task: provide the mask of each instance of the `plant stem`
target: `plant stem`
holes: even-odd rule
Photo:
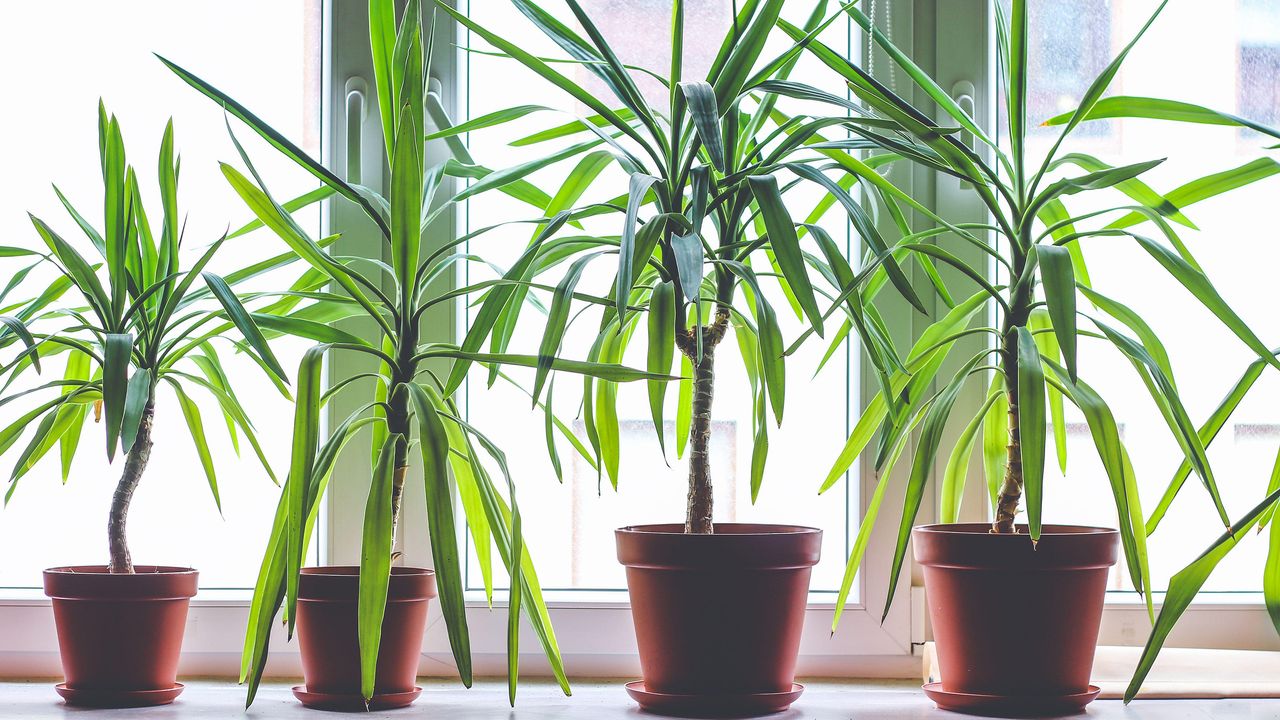
[[[709,326],[699,326],[688,332],[677,335],[677,344],[694,365],[694,380],[690,434],[689,484],[685,530],[685,534],[711,534],[715,531],[712,520],[713,506],[713,488],[710,465],[711,416],[714,386],[714,350],[726,333],[729,321],[729,309],[719,304],[714,321]],[[697,358],[697,344],[694,332],[702,332],[702,357]]]
[[[1008,402],[1008,441],[1005,474],[997,502],[995,517],[992,524],[992,533],[1008,534],[1016,532],[1014,523],[1023,491],[1023,472],[1019,425],[1018,354],[1018,341],[1017,328],[1025,326],[1028,321],[1033,300],[1030,281],[1018,281],[1022,276],[1026,267],[1027,255],[1015,251],[1012,272],[1013,284],[1009,300],[1009,310],[1002,326],[1000,360]],[[1030,247],[1029,229],[1024,237],[1024,247]]]
[[[1014,523],[1022,493],[1023,481],[1019,424],[1019,413],[1017,379],[1017,336],[1012,328],[1003,336],[1001,352],[1001,363],[1004,374],[1008,404],[1008,438],[1005,474],[999,495],[992,533],[1015,533]]]
[[[134,570],[126,536],[127,513],[134,493],[147,465],[152,447],[152,432],[154,412],[154,399],[149,399],[142,412],[137,436],[127,455],[123,471],[114,493],[109,513],[108,526],[109,553],[110,557],[109,572],[113,574],[132,574]]]
[[[407,443],[400,443],[396,446],[394,459],[391,498],[392,544],[394,548],[399,521],[404,488],[408,473],[408,454]],[[392,387],[402,389],[388,397],[387,429],[390,435],[401,434],[407,439],[410,435],[408,405],[408,392],[404,388],[404,379],[393,380]]]

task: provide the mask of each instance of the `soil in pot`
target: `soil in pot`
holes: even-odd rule
[[[712,535],[684,534],[682,525],[670,524],[631,526],[615,531],[619,561],[625,566],[644,684],[628,690],[644,706],[670,713],[706,716],[722,714],[745,715],[776,712],[789,706],[801,688],[793,683],[811,570],[820,557],[821,530],[796,526],[720,523]]]
[[[1038,544],[1033,545],[1022,525],[1016,534],[992,534],[988,524],[924,525],[913,530],[915,558],[923,569],[927,600],[942,678],[941,687],[927,688],[941,707],[976,712],[999,709],[1002,714],[1032,715],[1082,708],[1097,695],[1089,683],[1107,585],[1108,571],[1117,560],[1118,532],[1111,529],[1045,524]]]
[[[139,565],[133,574],[110,574],[106,566],[70,566],[44,570],[44,593],[51,598],[65,679],[57,690],[69,704],[96,707],[135,707],[170,703],[183,689],[175,678],[181,649],[190,598],[197,593],[198,572],[188,568]]]
[[[305,685],[294,689],[294,695],[308,707],[343,710],[366,710],[361,694],[358,634],[358,602],[359,568],[355,566],[303,567],[299,585],[297,628]],[[379,649],[374,697],[370,709],[383,709],[408,705],[422,692],[416,682],[429,600],[437,595],[434,572],[428,569],[393,566]]]

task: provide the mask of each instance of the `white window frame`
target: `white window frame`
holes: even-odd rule
[[[884,623],[880,618],[902,501],[899,493],[887,494],[857,582],[857,602],[847,606],[837,635],[829,634],[834,605],[829,595],[810,598],[798,669],[800,675],[836,677],[919,677],[919,659],[912,650],[928,638],[919,573],[910,558],[902,572],[899,594]],[[358,166],[363,184],[382,188],[383,153],[367,43],[367,18],[362,3],[323,2],[322,156],[327,165],[344,174]],[[978,122],[991,126],[994,116],[992,25],[991,0],[878,0],[883,17],[888,6],[894,21],[882,27],[927,70],[932,70],[941,87],[972,93]],[[637,676],[639,672],[630,613],[624,594],[573,600],[549,598],[550,611],[569,674],[575,677]],[[236,676],[248,606],[248,591],[203,591],[193,600],[180,670],[183,675]],[[1172,646],[1280,649],[1259,594],[1201,595],[1170,638]],[[38,590],[0,597],[0,677],[57,676],[61,671],[49,602]],[[338,462],[321,518],[316,559],[327,564],[358,564],[361,516],[369,481],[365,456],[357,445]],[[922,169],[893,169],[892,180],[947,217],[983,217],[983,208],[953,180]],[[475,669],[478,675],[505,675],[506,613],[489,610],[481,599],[467,601]],[[1100,643],[1138,646],[1145,641],[1149,621],[1131,594],[1112,593],[1106,606]],[[409,482],[400,541],[404,564],[431,566],[421,483]],[[346,254],[381,252],[381,244],[358,211],[337,205],[322,214],[325,232],[344,232],[337,251]],[[420,669],[424,675],[454,675],[452,658],[438,608],[433,608]],[[921,315],[899,300],[887,302],[883,312],[903,345],[939,314]],[[300,675],[296,643],[288,643],[278,626],[267,671],[271,677]],[[450,111],[457,108],[456,58],[449,52],[437,52],[435,70],[441,96]],[[550,673],[536,641],[531,637],[522,643],[521,672],[529,676]],[[984,489],[977,483],[968,484],[961,520],[986,521]],[[860,488],[859,518],[878,480],[872,469],[861,465],[855,476]],[[336,358],[327,372],[330,379],[369,369],[349,354]],[[429,325],[452,338],[458,329],[453,309],[442,308]],[[876,385],[864,366],[859,368],[860,408],[869,401]],[[452,23],[437,17],[437,48],[449,48],[455,33]],[[937,517],[937,493],[927,494],[918,519],[921,524]],[[982,400],[981,389],[967,388],[957,405],[975,412]],[[887,83],[890,60],[877,51],[874,69]],[[328,409],[330,423],[354,409],[338,400]],[[349,119],[358,121],[359,143],[349,143]],[[349,167],[348,149],[359,146],[361,157]],[[924,291],[926,278],[912,278]],[[452,213],[442,222],[454,225]],[[506,605],[499,595],[494,607]]]
[[[942,88],[958,96],[966,91],[974,94],[975,119],[995,138],[996,100],[996,74],[994,0],[949,0],[937,3],[926,0],[915,0],[921,16],[932,14],[935,28],[947,30],[933,33],[933,76]],[[1280,641],[1267,613],[1261,592],[1207,592],[1202,592],[1181,619],[1167,641],[1168,647],[1280,650]],[[1100,645],[1143,646],[1151,626],[1142,600],[1135,591],[1108,591],[1099,641]],[[974,193],[968,191],[954,178],[940,176],[933,178],[936,212],[947,218],[986,220],[986,211]],[[959,518],[960,522],[988,522],[989,504],[983,483],[968,483]],[[982,388],[970,387],[957,403],[956,415],[967,418],[976,413],[984,400]],[[973,264],[984,261],[973,248],[952,248]],[[918,524],[937,517],[936,490],[933,505],[923,507]],[[981,458],[975,455],[969,471],[970,478],[982,476]],[[954,428],[941,445],[949,448],[960,428]],[[1154,594],[1157,612],[1164,593]],[[988,276],[995,278],[995,269],[989,261]],[[982,43],[965,42],[974,37],[984,38]],[[921,584],[917,573],[915,585]],[[973,345],[974,353],[982,348]]]

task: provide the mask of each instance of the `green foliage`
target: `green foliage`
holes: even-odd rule
[[[508,478],[505,499],[490,478],[475,445],[507,471],[500,451],[478,430],[465,423],[449,398],[474,363],[488,367],[496,379],[502,365],[537,368],[540,376],[563,371],[612,382],[669,380],[667,373],[636,370],[614,363],[576,361],[556,357],[558,338],[550,338],[538,356],[512,353],[502,344],[484,353],[483,340],[535,286],[533,264],[542,249],[564,245],[552,238],[561,227],[577,221],[567,209],[582,191],[566,191],[553,198],[523,179],[535,170],[600,144],[595,142],[497,172],[474,163],[456,134],[535,111],[529,107],[456,129],[427,85],[432,53],[433,26],[423,22],[421,3],[411,0],[399,20],[388,0],[370,0],[370,41],[389,175],[386,195],[341,179],[223,91],[166,59],[169,69],[323,183],[328,192],[310,193],[317,201],[332,196],[356,204],[378,228],[391,263],[373,269],[361,259],[333,257],[291,216],[297,205],[279,204],[237,140],[242,170],[224,163],[223,174],[263,226],[268,227],[330,292],[312,294],[314,317],[270,317],[244,311],[215,283],[211,286],[253,349],[274,331],[321,341],[308,352],[299,371],[290,469],[259,575],[242,660],[242,680],[248,681],[248,704],[253,701],[263,673],[272,619],[281,609],[291,633],[296,615],[298,574],[336,457],[360,430],[369,427],[375,445],[370,470],[374,480],[366,508],[360,575],[360,640],[363,696],[371,698],[401,493],[412,463],[410,446],[421,448],[430,540],[452,652],[464,685],[472,684],[470,644],[462,592],[462,571],[452,511],[459,502],[475,543],[487,589],[492,587],[492,547],[513,581],[509,683],[513,703],[517,678],[516,627],[522,615],[532,626],[564,692],[570,691],[527,544],[522,535],[513,482]],[[548,212],[527,253],[498,280],[437,292],[432,283],[462,262],[484,262],[458,249],[485,230],[429,247],[423,237],[443,211],[469,198],[495,189]],[[334,396],[367,391],[347,380],[322,393],[319,381],[320,359],[333,353],[352,353],[376,360],[375,393],[326,437],[321,433],[321,413]],[[422,318],[427,309],[478,292],[484,300],[462,345],[421,340]],[[373,336],[360,337],[329,325],[329,321],[358,316],[377,326]],[[427,136],[444,139],[454,157],[438,165],[427,164]],[[443,381],[425,363],[435,359],[453,362],[453,372]],[[569,281],[557,289],[560,309],[578,295]],[[580,171],[589,179],[602,156],[588,154]],[[445,177],[475,180],[452,195]]]
[[[1231,525],[1204,449],[1267,364],[1280,369],[1280,361],[1220,296],[1173,226],[1196,227],[1185,213],[1193,203],[1274,175],[1280,166],[1267,157],[1204,177],[1162,195],[1140,178],[1163,158],[1115,168],[1087,155],[1060,152],[1064,142],[1082,122],[1127,117],[1249,128],[1275,138],[1278,132],[1242,118],[1181,102],[1120,96],[1104,97],[1128,54],[1164,9],[1164,2],[1084,93],[1078,109],[1046,121],[1062,129],[1044,159],[1028,158],[1030,125],[1045,119],[1027,117],[1028,96],[1037,81],[1028,68],[1028,3],[1015,0],[996,4],[1000,80],[1007,105],[1007,144],[998,145],[854,6],[843,8],[912,80],[914,94],[931,99],[942,112],[942,123],[800,28],[780,20],[779,27],[845,80],[862,106],[807,90],[808,97],[854,110],[864,121],[850,126],[853,134],[873,147],[964,181],[993,219],[983,238],[939,220],[938,245],[915,247],[972,280],[982,304],[995,307],[999,327],[969,327],[968,316],[959,325],[954,311],[925,331],[927,353],[913,350],[906,367],[916,373],[909,382],[896,379],[870,406],[837,461],[826,486],[869,446],[876,423],[882,423],[875,465],[885,483],[898,444],[917,423],[923,423],[922,447],[914,460],[896,552],[899,564],[917,511],[921,469],[932,469],[938,423],[946,421],[953,387],[989,375],[987,400],[975,417],[968,417],[942,477],[943,519],[955,520],[973,445],[981,432],[984,467],[993,500],[1002,492],[1025,499],[1031,543],[1042,533],[1044,463],[1051,420],[1061,467],[1066,463],[1061,406],[1064,398],[1082,410],[1110,483],[1129,575],[1152,608],[1146,540],[1192,471],[1200,480],[1224,524]],[[1193,425],[1182,403],[1162,341],[1136,313],[1092,287],[1083,247],[1091,237],[1134,243],[1259,357],[1203,427]],[[1150,521],[1144,522],[1131,466],[1108,403],[1082,379],[1089,369],[1078,365],[1079,340],[1101,341],[1130,361],[1186,458]],[[1170,627],[1244,526],[1257,521],[1276,498],[1272,495],[1175,579],[1128,696],[1134,695]],[[999,362],[988,367],[965,365],[954,375],[937,377],[939,392],[931,386],[938,366],[923,367],[930,353],[943,353],[968,333],[993,337]],[[1127,203],[1076,215],[1067,208],[1077,195],[1119,191]],[[980,249],[984,263],[970,263],[941,246],[955,241]],[[987,260],[1007,270],[1008,284],[996,287],[985,280]],[[1011,531],[1015,509],[1001,502],[994,529]],[[856,545],[845,575],[846,588],[857,571],[865,545]],[[1007,448],[1011,408],[1020,443]],[[906,411],[888,412],[885,402],[898,394]],[[972,132],[980,150],[962,144],[960,131]],[[1007,467],[1006,453],[1020,453],[1020,466]],[[876,521],[869,510],[859,535]],[[881,487],[871,501],[878,509]]]
[[[0,348],[17,346],[22,349],[0,367],[0,388],[10,392],[0,404],[48,393],[56,395],[0,432],[0,452],[9,447],[29,429],[33,430],[10,475],[6,503],[16,490],[19,480],[56,446],[66,482],[88,418],[102,416],[108,458],[132,451],[145,408],[153,406],[162,383],[174,392],[215,503],[221,508],[216,473],[200,408],[193,396],[212,398],[236,448],[241,434],[249,440],[268,475],[274,478],[241,401],[218,365],[214,342],[228,342],[275,375],[280,384],[286,379],[261,335],[241,335],[244,306],[230,287],[250,277],[289,265],[293,256],[278,257],[222,278],[204,270],[228,239],[218,238],[187,264],[183,260],[182,217],[177,202],[180,159],[176,152],[173,123],[167,125],[159,149],[157,182],[161,206],[159,215],[148,214],[136,172],[127,159],[120,122],[100,104],[98,129],[103,185],[103,229],[92,226],[59,189],[53,189],[83,238],[68,240],[43,219],[31,215],[31,223],[45,250],[10,248],[7,257],[38,257],[36,264],[19,270],[3,294],[35,284],[41,268],[53,269],[52,279],[30,299],[4,306],[11,315],[0,318]],[[29,387],[31,371],[41,372],[41,360],[65,357],[64,379]],[[286,314],[301,301],[285,292],[256,311],[265,315]],[[316,290],[319,284],[303,278],[291,290],[296,294]]]
[[[618,362],[636,338],[644,338],[647,371],[659,375],[670,372],[676,347],[682,354],[676,453],[683,454],[689,438],[694,397],[689,379],[693,365],[733,326],[739,352],[751,380],[753,414],[752,499],[764,481],[769,443],[765,409],[780,424],[785,408],[786,359],[809,335],[823,336],[832,315],[843,314],[883,378],[900,364],[890,343],[865,316],[882,288],[890,285],[923,309],[902,265],[915,255],[905,248],[891,248],[874,225],[875,204],[894,204],[878,173],[849,153],[867,145],[826,138],[862,121],[842,109],[834,116],[789,115],[779,108],[780,101],[825,93],[787,80],[805,44],[798,42],[774,58],[765,54],[766,41],[776,31],[782,0],[743,3],[705,78],[687,79],[683,65],[684,3],[674,3],[670,27],[673,54],[667,71],[647,70],[668,92],[655,100],[640,92],[634,76],[577,1],[565,0],[582,34],[533,0],[511,2],[544,35],[609,90],[601,94],[486,27],[482,15],[467,16],[441,1],[436,4],[462,27],[596,114],[591,122],[552,126],[514,142],[522,146],[590,132],[614,151],[600,156],[597,142],[580,143],[574,153],[583,157],[554,195],[577,198],[584,184],[600,185],[597,157],[616,163],[627,180],[615,203],[582,206],[547,205],[543,212],[613,216],[614,237],[575,237],[572,250],[554,239],[536,238],[506,277],[530,280],[573,259],[554,296],[539,356],[546,358],[558,348],[569,322],[594,322],[595,341],[587,362]],[[616,383],[591,375],[584,380],[582,419],[599,473],[616,485],[621,468]],[[869,248],[856,271],[817,223],[831,203],[800,217],[788,195],[798,187],[839,190],[841,205]],[[468,351],[489,340],[494,353],[505,351],[509,339],[498,330],[513,325],[522,309],[515,289],[510,301],[487,297],[462,346]],[[616,272],[608,303],[582,297],[585,313],[566,310],[584,266],[603,255],[617,253]],[[790,345],[784,342],[772,298],[778,289],[809,327]],[[650,412],[663,453],[667,386],[652,381],[647,388]],[[542,109],[521,105],[477,118],[472,129],[489,131]],[[843,15],[816,1],[803,31],[815,36]],[[537,401],[553,368],[543,362],[532,395]],[[856,183],[868,193],[866,204],[848,193]],[[456,387],[466,369],[455,368],[449,388]],[[548,451],[555,459],[554,439],[548,433]]]

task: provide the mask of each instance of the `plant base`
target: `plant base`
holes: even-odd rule
[[[1092,685],[1084,692],[1056,695],[1013,696],[1009,695],[991,695],[946,691],[940,682],[923,685],[923,692],[936,704],[939,709],[974,715],[1017,718],[1028,717],[1058,716],[1083,712],[1086,706],[1100,695],[1100,687]]]
[[[305,685],[294,689],[295,696],[307,706],[365,711],[361,688],[360,657],[358,635],[359,568],[354,565],[302,568],[299,585],[297,632]],[[437,596],[434,572],[427,569],[393,566],[381,635],[372,708],[402,707],[413,702],[421,692],[416,682],[429,600]]]
[[[665,715],[699,718],[721,718],[754,717],[785,711],[799,698],[805,688],[793,682],[791,691],[774,693],[753,693],[738,695],[691,695],[654,692],[647,690],[643,681],[632,681],[625,686],[628,693],[645,711]]]
[[[173,688],[154,690],[126,690],[76,689],[68,687],[66,683],[58,683],[55,687],[56,692],[64,699],[67,705],[94,708],[125,708],[159,706],[172,703],[184,690],[184,685],[176,682]]]
[[[682,525],[646,525],[616,530],[618,558],[625,567],[643,680],[627,689],[648,710],[663,702],[663,712],[717,716],[740,716],[772,713],[789,705],[797,689],[794,674],[803,626],[811,568],[818,560],[821,547],[821,530],[795,526],[724,523],[715,525],[715,534],[685,534]]]
[[[928,693],[939,692],[939,706],[1012,715],[1040,715],[1064,708],[1080,709],[1097,695],[1090,678],[1110,568],[1117,560],[1118,532],[1105,528],[1045,525],[1038,544],[1033,544],[1024,525],[1011,534],[993,534],[988,524],[945,524],[916,527],[913,533],[916,560],[922,568],[927,603],[937,650],[941,688],[926,687]]]
[[[367,705],[360,694],[345,694],[314,692],[309,692],[305,686],[294,686],[292,690],[294,697],[308,708],[333,711],[356,712],[387,710],[405,707],[411,704],[421,695],[422,689],[415,686],[412,691],[406,692],[375,694]]]
[[[110,574],[105,566],[76,566],[52,568],[44,571],[44,593],[51,598],[65,681],[57,690],[69,704],[104,707],[126,707],[164,704],[172,701],[183,689],[176,677],[190,599],[197,592],[198,572],[188,568],[138,565],[133,574]]]

